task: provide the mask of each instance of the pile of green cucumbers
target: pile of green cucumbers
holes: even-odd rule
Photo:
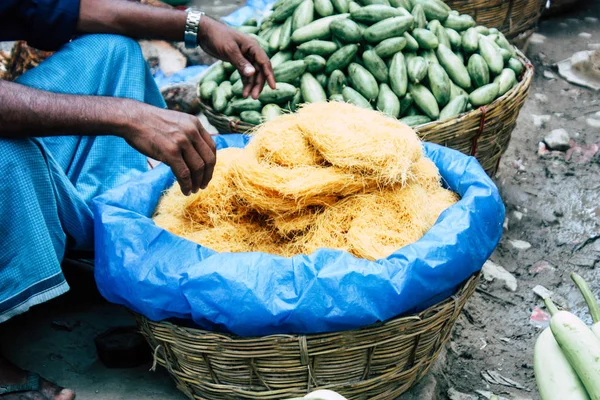
[[[272,13],[259,24],[252,18],[237,29],[253,36],[270,57],[277,84],[275,90],[266,85],[258,99],[243,98],[243,84],[239,73],[230,63],[220,62],[213,65],[199,82],[198,93],[203,103],[220,113],[254,124],[270,120],[287,111],[294,112],[300,104],[330,101],[344,101],[365,108],[378,110],[411,126],[454,118],[465,112],[491,103],[515,86],[524,66],[516,55],[516,50],[499,30],[476,25],[472,17],[452,10],[440,0],[335,0],[279,0],[274,4]]]

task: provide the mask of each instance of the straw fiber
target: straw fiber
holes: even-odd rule
[[[153,322],[142,316],[137,316],[138,325],[154,351],[155,362],[167,368],[181,390],[191,399],[222,400],[226,399],[263,400],[278,400],[302,396],[317,388],[334,390],[350,400],[395,400],[425,375],[449,338],[451,329],[467,300],[475,290],[480,275],[474,275],[462,285],[454,296],[420,313],[401,317],[353,331],[306,335],[275,335],[260,337],[244,338],[175,325],[169,322]]]
[[[476,157],[489,175],[495,174],[501,157],[507,149],[511,134],[516,125],[516,121],[519,113],[529,92],[533,75],[533,67],[530,62],[523,54],[519,52],[519,58],[526,67],[520,79],[519,83],[503,96],[488,105],[464,114],[454,119],[443,121],[438,121],[418,126],[414,128],[422,140],[443,145]],[[215,112],[212,108],[201,102],[201,106],[210,123],[217,128],[220,133],[249,133],[255,126],[234,118]]]

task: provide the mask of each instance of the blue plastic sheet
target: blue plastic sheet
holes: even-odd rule
[[[124,305],[154,320],[174,318],[191,319],[202,328],[229,332],[243,336],[252,336],[279,333],[314,333],[353,329],[421,309],[453,293],[461,283],[482,267],[501,237],[505,211],[496,187],[474,158],[437,145],[424,144],[426,154],[435,162],[449,187],[461,195],[461,200],[443,212],[434,226],[416,243],[403,247],[388,257],[374,262],[357,258],[343,251],[322,249],[310,255],[300,255],[289,258],[261,253],[219,253],[172,234],[155,225],[150,219],[163,191],[174,183],[173,175],[166,166],[161,166],[95,199],[96,281],[103,296],[112,302]],[[218,148],[245,146],[247,138],[240,135],[216,136]]]
[[[241,26],[248,18],[256,18],[260,22],[271,13],[272,6],[276,0],[248,0],[245,5],[227,16],[223,17],[222,20],[229,25],[234,26]]]

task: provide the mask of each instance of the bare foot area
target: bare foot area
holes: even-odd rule
[[[33,373],[25,371],[17,367],[5,359],[0,356],[0,400],[71,400],[75,399],[75,393],[71,390],[62,388],[44,379]]]

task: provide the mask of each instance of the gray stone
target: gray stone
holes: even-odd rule
[[[600,50],[600,43],[588,43],[588,48],[591,50]]]
[[[535,98],[539,101],[543,103],[545,103],[549,100],[548,99],[547,95],[540,93],[536,93],[535,96]]]
[[[568,133],[565,129],[559,128],[561,129],[556,129],[550,132],[544,139],[544,141],[550,150],[567,151],[570,147],[570,138]]]
[[[519,250],[526,250],[530,248],[531,248],[531,244],[529,242],[521,240],[510,240],[509,243],[514,249]]]
[[[593,23],[598,23],[598,18],[594,17],[587,17],[584,19],[586,22]]]
[[[547,38],[546,36],[536,33],[534,33],[531,37],[529,41],[532,44],[543,44]]]
[[[590,126],[594,128],[600,128],[600,121],[599,119],[587,118],[586,121],[586,123]]]
[[[545,124],[551,120],[551,115],[538,115],[532,114],[533,122],[534,126],[538,127],[539,128],[543,127]]]
[[[475,395],[472,395],[464,393],[458,391],[454,388],[450,388],[447,392],[447,396],[448,396],[450,400],[478,400],[479,397]]]
[[[546,70],[543,74],[545,78],[551,80],[556,79],[556,76],[551,72]]]
[[[439,399],[438,394],[438,383],[436,379],[433,374],[429,373],[418,383],[412,388],[400,397],[403,400],[435,400]]]
[[[592,34],[585,32],[583,32],[578,35],[579,37],[587,39],[592,38]]]
[[[482,270],[484,279],[489,282],[493,281],[497,279],[503,282],[506,289],[513,292],[517,290],[517,281],[515,277],[503,267],[493,262],[488,260],[483,266]]]

